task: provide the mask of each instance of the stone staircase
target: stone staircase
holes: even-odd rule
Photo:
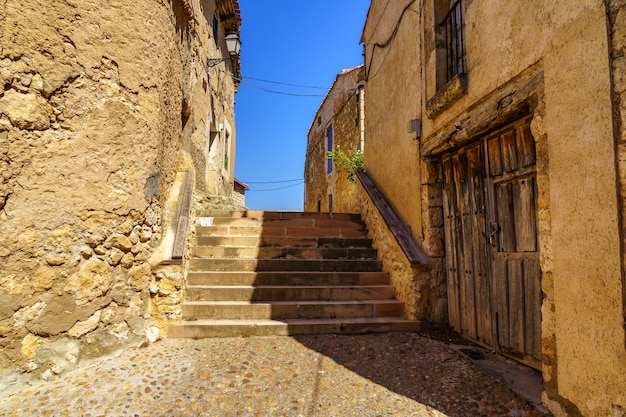
[[[381,271],[381,263],[367,236],[367,231],[359,215],[318,213],[245,211],[241,212],[211,212],[200,218],[201,223],[212,224],[197,227],[187,280],[186,300],[182,306],[183,322],[169,326],[168,337],[188,337],[193,338],[339,333],[346,334],[420,330],[420,322],[402,319],[403,304],[395,298],[395,290],[389,283],[389,275]]]

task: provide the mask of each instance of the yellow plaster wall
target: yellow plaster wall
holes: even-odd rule
[[[419,186],[427,182],[418,175],[422,159],[406,128],[410,118],[420,118],[423,123],[422,145],[443,132],[452,132],[452,142],[458,147],[479,137],[463,137],[454,133],[456,121],[472,122],[485,116],[479,113],[480,105],[529,72],[543,74],[543,84],[535,98],[533,129],[537,142],[540,207],[540,243],[545,297],[543,312],[544,376],[550,389],[543,399],[556,415],[622,416],[626,409],[626,355],[623,307],[622,253],[617,158],[613,119],[610,50],[606,4],[600,0],[582,0],[574,2],[547,2],[536,0],[500,3],[465,0],[468,73],[468,92],[433,120],[425,116],[425,102],[435,94],[434,1],[415,2],[399,28],[395,39],[385,48],[379,48],[372,54],[373,44],[387,40],[408,0],[391,4],[382,0],[373,0],[364,31],[366,58],[368,102],[366,113],[366,169],[419,238],[433,229],[420,207]],[[623,72],[612,75],[622,81]],[[497,117],[498,107],[490,111]]]
[[[418,119],[422,97],[420,91],[420,71],[419,66],[420,46],[419,32],[415,30],[419,24],[419,2],[404,0],[390,2],[372,1],[364,34],[366,53],[366,102],[365,119],[366,143],[364,155],[365,161],[365,169],[388,199],[403,220],[412,228],[416,238],[422,240],[421,215],[422,210],[420,196],[422,182],[418,165],[419,143],[415,139],[415,134],[409,131],[410,119]],[[411,3],[410,9],[405,14],[394,38],[393,32],[404,8]],[[374,46],[387,43],[386,47]]]
[[[553,238],[554,296],[556,311],[556,339],[558,366],[558,394],[572,401],[584,415],[614,415],[617,406],[626,407],[626,350],[624,343],[619,217],[617,195],[615,146],[613,132],[607,37],[604,6],[599,2],[589,2],[588,8],[583,7],[552,36],[549,53],[545,56],[546,120],[550,166],[550,193]]]

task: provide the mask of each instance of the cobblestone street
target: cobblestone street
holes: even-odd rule
[[[479,368],[468,358],[446,343],[410,333],[389,333],[385,334],[354,336],[337,336],[261,337],[193,340],[171,339],[160,341],[145,348],[129,350],[110,357],[98,359],[79,369],[53,380],[0,396],[0,415],[17,416],[277,416],[285,417],[403,416],[545,416],[541,411],[517,395],[497,377]]]

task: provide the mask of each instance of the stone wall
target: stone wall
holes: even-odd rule
[[[192,135],[207,131],[207,120],[232,120],[234,80],[212,80],[209,84],[222,88],[221,112],[207,112],[212,90],[203,88],[209,79],[203,60],[218,53],[220,42],[211,38],[212,29],[199,11],[215,12],[214,2],[165,2],[153,0],[99,2],[94,0],[55,2],[40,0],[8,0],[0,3],[0,262],[0,364],[4,372],[17,368],[47,377],[70,368],[83,359],[101,355],[123,346],[142,344],[159,338],[159,328],[151,322],[151,303],[173,281],[181,282],[180,273],[157,269],[162,256],[154,257],[163,245],[175,213],[167,208],[178,171],[193,170],[207,156],[183,157],[192,153]]]
[[[305,161],[305,192],[304,211],[318,211],[318,204],[321,211],[331,211],[330,201],[332,197],[332,212],[354,213],[356,208],[356,184],[348,180],[347,173],[333,164],[333,169],[331,173],[327,174],[327,128],[332,125],[333,132],[333,150],[338,146],[344,153],[360,150],[361,144],[360,115],[357,87],[362,78],[362,68],[358,67],[340,72],[316,114],[308,133],[307,149]]]
[[[378,257],[382,263],[382,270],[390,274],[390,282],[396,290],[396,298],[405,304],[404,317],[413,320],[421,320],[437,326],[447,326],[448,322],[445,273],[441,246],[433,252],[432,247],[425,247],[429,256],[427,265],[416,267],[412,266],[375,205],[361,184],[357,184],[357,210],[361,215],[367,226],[368,236],[373,242],[372,246],[377,250]],[[439,193],[439,204],[441,204],[441,193]]]

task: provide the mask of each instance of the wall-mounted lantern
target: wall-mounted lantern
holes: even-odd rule
[[[238,35],[235,33],[230,33],[225,38],[226,46],[228,51],[231,56],[227,58],[206,58],[206,66],[209,68],[215,66],[224,61],[231,60],[239,55],[241,46],[241,42]]]
[[[230,33],[232,34],[228,34],[225,38],[227,49],[230,55],[239,55],[241,46],[241,42],[238,35],[235,33]]]

